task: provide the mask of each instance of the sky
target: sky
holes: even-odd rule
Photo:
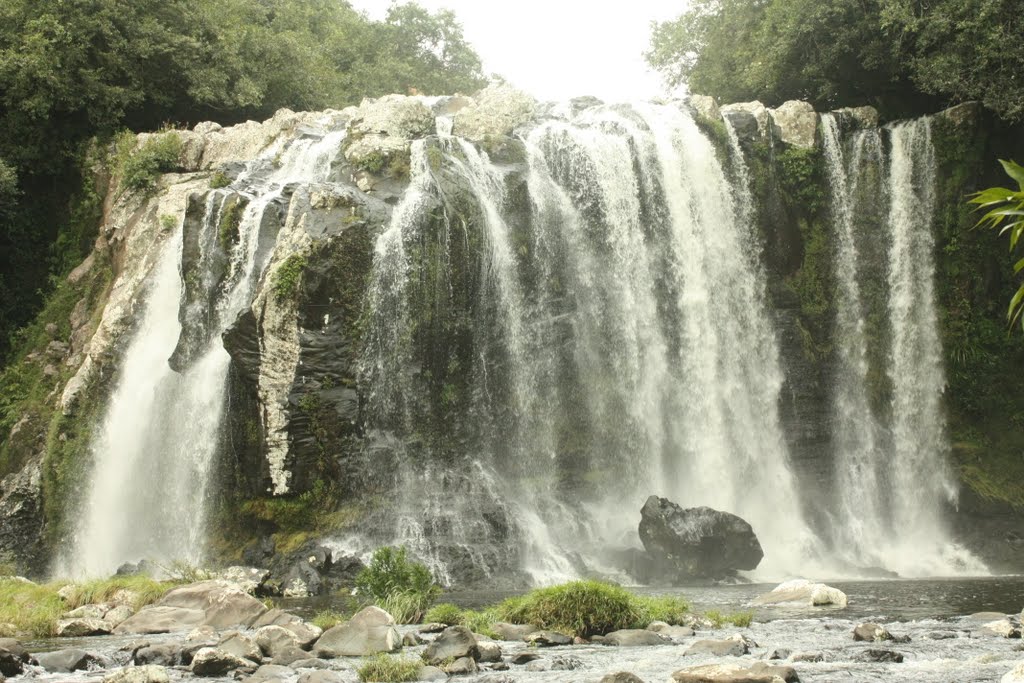
[[[646,67],[642,54],[648,47],[651,21],[675,18],[685,9],[686,0],[631,0],[627,3],[596,0],[509,0],[499,4],[486,0],[417,0],[418,4],[430,10],[453,9],[463,26],[464,34],[483,59],[485,72],[499,74],[516,86],[543,100],[557,100],[584,95],[593,95],[610,102],[664,95],[659,77]],[[350,0],[352,5],[376,19],[382,19],[391,0]]]

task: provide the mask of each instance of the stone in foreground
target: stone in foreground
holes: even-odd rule
[[[200,626],[209,626],[215,629],[242,628],[248,627],[267,610],[266,606],[233,583],[219,580],[210,580],[184,586],[171,590],[159,602],[143,609],[114,628],[114,634],[136,634],[159,633],[188,630]]]
[[[721,640],[716,640],[710,639],[700,640],[692,644],[683,654],[685,655],[704,654],[708,654],[720,657],[727,656],[741,656],[749,653],[749,649],[747,643],[741,636],[736,636]]]
[[[37,654],[35,657],[39,665],[49,673],[69,673],[87,669],[91,663],[95,661],[94,656],[82,650],[72,648]]]
[[[678,683],[776,683],[780,680],[786,683],[797,683],[799,679],[794,669],[788,666],[769,665],[763,662],[757,662],[749,666],[738,664],[710,664],[686,668],[675,672],[672,678]]]
[[[315,657],[329,659],[342,656],[369,656],[383,652],[394,652],[402,649],[402,637],[394,626],[394,619],[387,612],[376,607],[367,607],[359,612],[349,621],[329,629],[317,640],[313,650]]]
[[[445,662],[468,657],[475,660],[480,658],[479,648],[476,639],[470,630],[462,626],[450,626],[443,631],[426,649],[423,655],[424,661],[430,665],[440,665]]]
[[[136,666],[119,669],[105,676],[102,683],[169,683],[170,680],[165,670],[162,666],[150,665],[145,666]]]
[[[606,645],[615,646],[624,646],[628,647],[637,646],[650,646],[671,644],[671,639],[653,631],[636,629],[625,629],[609,633],[605,636],[603,641]]]
[[[781,584],[768,593],[759,596],[749,603],[755,606],[831,606],[841,608],[846,608],[848,602],[846,594],[839,590],[822,583],[816,583],[803,579],[795,579]]]
[[[639,534],[644,547],[655,563],[658,578],[675,583],[691,578],[718,578],[735,575],[737,571],[755,569],[763,557],[763,550],[750,525],[739,516],[705,507],[684,509],[665,498],[650,496],[642,508]]]

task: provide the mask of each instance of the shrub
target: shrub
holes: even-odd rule
[[[502,617],[497,613],[496,609],[492,607],[480,611],[468,610],[463,611],[461,615],[461,624],[473,632],[495,639],[499,639],[499,635],[492,629],[492,625],[496,622],[501,621]]]
[[[448,603],[440,603],[430,608],[424,615],[424,621],[428,623],[441,623],[449,626],[462,624],[464,615],[463,610],[454,604]]]
[[[499,606],[499,611],[507,621],[515,623],[530,623],[542,628],[554,629],[583,637],[629,628],[643,628],[643,610],[638,607],[637,598],[621,587],[593,580],[580,580],[548,588],[537,589],[522,597],[507,600]]]
[[[149,137],[138,149],[128,148],[128,142],[134,136],[122,136],[118,143],[118,153],[120,165],[121,186],[134,190],[152,190],[159,174],[178,170],[182,144],[180,137],[173,131]]]
[[[366,682],[376,681],[383,682],[401,682],[418,680],[422,664],[419,660],[400,657],[395,657],[384,654],[379,654],[364,661],[357,669],[360,680]]]
[[[233,200],[228,200],[222,208],[218,229],[218,238],[220,245],[223,249],[228,250],[232,244],[238,241],[240,228],[246,204],[246,202],[237,197]]]
[[[375,552],[369,566],[360,572],[355,583],[357,590],[391,613],[399,622],[410,623],[419,619],[428,606],[441,592],[429,569],[424,564],[408,559],[405,548],[382,547]]]

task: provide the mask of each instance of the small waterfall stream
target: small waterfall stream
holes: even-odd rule
[[[953,477],[947,466],[948,452],[941,400],[945,384],[934,291],[934,243],[931,233],[935,204],[935,159],[928,117],[888,128],[890,151],[887,167],[882,156],[882,139],[879,130],[860,130],[844,145],[836,115],[824,114],[822,120],[825,162],[831,190],[836,285],[835,338],[837,343],[833,396],[833,439],[837,508],[834,512],[834,535],[837,554],[854,567],[883,567],[907,576],[985,572],[983,565],[951,541],[942,508],[957,497]],[[861,290],[869,269],[857,245],[882,240],[886,254],[886,336],[870,339],[866,330],[866,300]],[[880,223],[859,214],[867,209],[858,203],[860,181],[873,168],[885,173],[883,192],[888,201]],[[884,374],[870,372],[869,346],[886,344],[884,375],[890,384],[883,389],[871,384]],[[872,406],[871,391],[890,396],[887,406]],[[858,229],[871,230],[870,234],[857,234]]]
[[[323,136],[278,140],[231,185],[247,202],[238,222],[238,234],[225,244],[220,222],[226,207],[227,190],[210,190],[198,234],[190,235],[197,251],[193,267],[185,264],[185,227],[179,222],[146,283],[140,323],[126,349],[117,381],[92,447],[93,463],[90,486],[71,548],[60,561],[63,574],[86,577],[111,574],[121,563],[142,560],[201,563],[205,547],[207,495],[216,457],[222,446],[226,388],[230,360],[220,336],[250,302],[274,248],[279,221],[268,231],[265,216],[288,183],[324,180],[345,131],[328,129]]]

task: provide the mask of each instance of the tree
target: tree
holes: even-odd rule
[[[1024,53],[1010,48],[1024,31],[1020,0],[938,0],[926,3],[909,0],[695,0],[678,19],[655,24],[647,59],[673,87],[686,82],[690,89],[726,101],[760,99],[772,107],[788,99],[806,99],[820,108],[873,104],[890,117],[916,115],[953,102],[977,98],[1003,118],[1012,121],[1024,118]]]
[[[1024,231],[1024,168],[1012,161],[999,160],[1005,171],[1018,185],[1017,191],[999,187],[990,188],[977,192],[970,197],[969,203],[977,205],[976,210],[988,209],[975,226],[999,229],[999,235],[1009,234],[1009,251],[1014,252]],[[1024,331],[1024,284],[1021,284],[1009,303],[1007,315],[1010,325],[1020,322]],[[1024,269],[1024,258],[1020,258],[1013,267],[1016,275]]]

